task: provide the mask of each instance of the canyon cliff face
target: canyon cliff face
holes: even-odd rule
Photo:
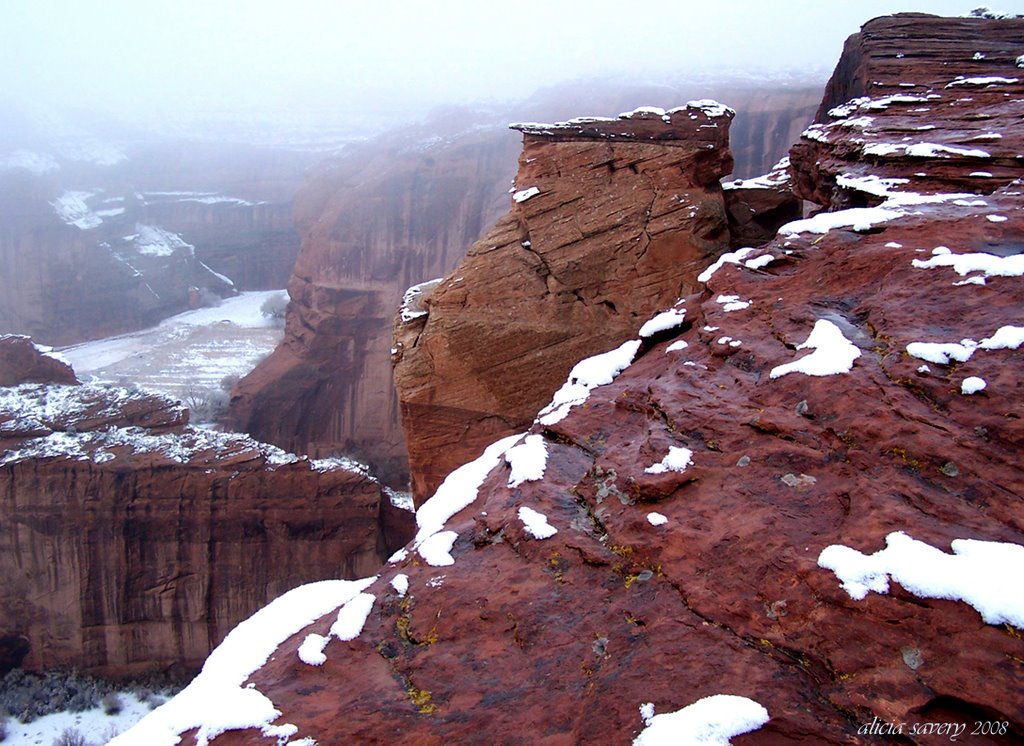
[[[409,514],[394,507],[380,485],[355,465],[335,460],[310,461],[242,436],[189,428],[187,411],[170,399],[114,387],[67,385],[67,366],[47,378],[38,374],[47,359],[36,353],[35,383],[0,388],[0,622],[0,660],[30,668],[70,666],[115,676],[174,667],[193,670],[235,624],[295,584],[333,577],[359,577],[374,572],[393,549],[408,540]],[[9,338],[0,342],[6,360]]]
[[[414,499],[426,499],[452,469],[476,457],[489,442],[527,426],[578,360],[626,340],[650,313],[693,290],[695,274],[730,245],[720,178],[732,170],[727,131],[734,112],[713,102],[697,101],[673,111],[639,109],[619,119],[586,119],[551,125],[513,125],[525,134],[512,210],[469,250],[463,262],[444,280],[401,311],[395,334],[395,378],[407,441]]]
[[[21,150],[0,157],[0,330],[31,335],[50,344],[63,345],[148,327],[171,315],[242,290],[284,287],[298,251],[298,236],[292,224],[292,198],[315,155],[306,153],[281,153],[239,146],[219,149],[196,143],[172,145],[149,144],[92,155],[94,162]]]
[[[453,108],[436,112],[424,125],[390,134],[349,152],[311,178],[296,201],[296,221],[304,242],[289,287],[291,298],[285,340],[270,358],[236,388],[228,421],[232,428],[301,453],[356,453],[388,481],[404,485],[409,475],[398,402],[392,382],[391,333],[394,312],[407,288],[449,274],[472,244],[508,209],[508,189],[521,148],[518,137],[504,126],[512,118],[527,120],[572,116],[580,107],[616,112],[645,100],[685,101],[707,93],[692,86],[561,87],[541,93],[511,110],[491,112]],[[820,96],[805,85],[752,87],[718,81],[713,92],[740,110],[732,130],[745,143],[736,174],[762,174],[787,148],[793,136],[809,122]]]
[[[137,727],[136,739],[199,726],[225,744],[267,743],[280,733],[330,743],[357,741],[552,743],[651,742],[658,732],[676,742],[713,732],[738,744],[949,743],[951,735],[984,743],[1018,743],[1024,736],[1020,583],[1024,554],[1021,400],[1024,214],[1021,46],[1024,22],[900,15],[872,20],[849,43],[829,89],[859,92],[849,70],[873,84],[862,100],[829,104],[791,153],[800,196],[837,209],[789,225],[761,248],[727,254],[698,275],[684,269],[679,285],[694,288],[613,352],[583,361],[523,438],[500,441],[449,478],[418,512],[419,535],[382,574],[348,590],[339,611],[267,636],[267,650],[226,680],[216,659],[192,686],[209,696],[246,692],[252,701],[230,715],[250,724],[243,730],[216,714],[200,715],[183,696]],[[541,259],[523,250],[517,276],[529,288]],[[543,189],[512,216],[541,212]],[[493,263],[495,275],[514,272],[514,262]],[[485,262],[487,246],[481,243],[469,261]],[[507,307],[493,305],[491,314],[509,319]],[[607,160],[598,158],[593,171],[608,173]],[[467,366],[479,351],[462,348]]]

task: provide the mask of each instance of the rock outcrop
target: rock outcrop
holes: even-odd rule
[[[706,89],[609,85],[557,87],[502,113],[453,109],[436,112],[424,125],[393,133],[345,152],[344,157],[315,175],[297,199],[296,219],[304,241],[289,288],[292,299],[285,339],[276,352],[236,389],[228,425],[288,449],[312,453],[356,453],[387,480],[404,486],[408,473],[399,407],[392,381],[390,337],[394,311],[408,288],[450,273],[471,245],[508,209],[507,189],[520,151],[519,139],[504,126],[512,119],[549,119],[574,115],[576,107],[617,112],[640,101],[658,99],[682,102],[706,93]],[[731,130],[745,144],[736,168],[738,174],[763,173],[786,149],[794,136],[809,122],[820,95],[806,85],[790,88],[769,82],[757,89],[727,81],[716,81],[713,93],[740,110]]]
[[[217,743],[264,743],[274,734],[329,743],[360,741],[551,743],[626,743],[646,728],[696,740],[695,708],[673,721],[665,716],[714,695],[730,695],[716,731],[738,744],[949,743],[951,739],[1010,744],[1024,739],[1020,580],[1024,559],[1021,399],[1024,220],[1020,57],[1024,22],[897,16],[873,20],[850,43],[829,90],[843,90],[856,53],[864,80],[889,80],[870,61],[883,58],[896,83],[930,81],[911,111],[882,89],[806,133],[791,155],[802,197],[833,201],[833,181],[850,207],[789,224],[765,247],[732,253],[685,282],[696,287],[614,352],[582,362],[524,438],[501,441],[449,478],[418,513],[419,536],[379,577],[347,590],[339,611],[270,636],[267,655],[221,679],[224,663],[212,660],[194,692],[248,693],[250,706],[230,713],[252,727],[224,734]],[[216,714],[185,720],[190,702],[183,696],[162,716],[139,724],[139,737],[188,722],[214,733],[234,726]],[[973,58],[989,60],[981,76]]]
[[[734,112],[714,102],[697,101],[675,110],[641,109],[617,119],[585,119],[550,125],[513,125],[525,134],[511,212],[468,251],[465,259],[447,278],[419,299],[425,310],[402,309],[395,331],[395,378],[407,441],[414,499],[426,499],[452,469],[476,457],[489,442],[525,427],[564,379],[575,362],[627,339],[650,313],[694,289],[696,273],[730,246],[720,178],[732,170],[727,131]]]
[[[0,336],[0,387],[7,387],[23,383],[42,383],[75,384],[80,383],[70,365],[38,348],[27,336],[6,334]]]
[[[243,436],[188,427],[188,411],[170,399],[120,388],[83,385],[25,384],[0,389],[0,576],[0,660],[32,668],[70,666],[111,675],[132,674],[175,666],[193,670],[235,624],[295,584],[333,577],[359,577],[374,572],[392,550],[409,540],[410,516],[392,505],[387,492],[358,465],[340,460],[309,461]]]

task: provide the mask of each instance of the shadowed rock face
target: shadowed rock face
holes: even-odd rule
[[[530,428],[545,451],[543,477],[511,486],[509,462],[493,453],[475,500],[445,521],[453,564],[427,565],[444,560],[420,544],[366,588],[375,602],[357,639],[328,642],[320,668],[301,663],[295,651],[308,633],[327,635],[334,613],[292,635],[249,680],[303,736],[324,742],[405,740],[426,743],[473,742],[483,733],[507,743],[628,743],[644,727],[637,707],[649,701],[663,714],[715,694],[743,695],[764,705],[771,720],[757,731],[732,739],[735,744],[868,744],[891,740],[870,725],[903,724],[904,737],[915,743],[947,743],[949,735],[909,736],[910,728],[999,723],[991,743],[1018,743],[1024,736],[1024,704],[1020,688],[1021,622],[941,596],[955,579],[959,538],[1013,544],[1003,562],[966,572],[968,592],[994,579],[992,603],[1014,599],[1024,527],[1021,518],[1023,428],[1016,409],[1024,376],[1019,313],[1024,297],[1019,258],[1024,239],[1020,170],[1009,180],[969,175],[997,169],[1019,150],[1021,77],[1012,61],[992,61],[986,74],[1015,82],[953,83],[993,35],[991,23],[899,16],[872,21],[848,46],[875,60],[880,42],[899,32],[903,82],[914,82],[917,61],[945,40],[951,22],[967,55],[947,55],[946,76],[932,79],[933,129],[903,130],[902,154],[891,159],[864,155],[864,144],[885,144],[905,113],[898,105],[879,107],[863,135],[836,118],[793,150],[793,167],[809,197],[849,170],[911,182],[843,181],[852,202],[885,200],[878,211],[840,211],[792,225],[771,243],[723,265],[680,302],[684,319],[640,341],[633,364],[564,416]],[[915,564],[922,573],[941,568],[936,589],[876,557],[864,567],[872,592],[847,593],[834,572],[818,563],[824,549],[838,544],[869,555],[905,541],[897,531],[937,548]],[[957,148],[971,109],[998,122],[986,156],[908,155],[906,148],[931,144]],[[540,540],[523,519],[524,507],[540,512],[558,533]],[[261,742],[251,729],[218,738],[224,744]],[[783,367],[811,356],[820,364],[813,375]],[[815,327],[831,329],[831,345],[816,336],[813,349],[805,344]],[[460,471],[458,496],[473,495],[474,481]],[[928,342],[957,345],[945,363]],[[1022,20],[1002,24],[1024,39]],[[391,583],[401,574],[409,581],[404,594]],[[510,271],[505,259],[490,267],[494,275]],[[425,525],[440,503],[421,508]],[[975,377],[988,383],[981,391],[964,384]],[[965,118],[946,121],[946,110],[963,111]],[[883,79],[868,63],[865,79]]]
[[[168,398],[116,388],[73,385],[28,384],[0,389],[0,577],[0,660],[32,668],[68,666],[120,676],[174,666],[194,669],[233,626],[284,591],[302,583],[326,578],[366,576],[409,537],[409,514],[394,509],[378,483],[348,464],[300,459],[246,437],[189,428],[187,410]]]
[[[579,359],[613,347],[631,336],[646,317],[692,289],[696,272],[728,247],[728,231],[719,179],[733,168],[726,142],[732,112],[694,106],[659,114],[638,113],[628,118],[553,125],[523,125],[524,144],[511,212],[469,250],[465,260],[424,298],[426,314],[396,325],[395,378],[408,445],[414,497],[422,502],[452,469],[474,458],[491,441],[527,426]]]
[[[70,366],[58,359],[44,354],[34,345],[29,337],[18,335],[0,335],[0,386],[10,386],[22,383],[47,383],[75,384],[79,381]]]
[[[391,332],[395,310],[407,288],[451,272],[470,246],[508,209],[508,189],[521,148],[518,137],[504,127],[510,119],[546,119],[603,110],[614,113],[647,101],[683,102],[709,94],[705,85],[675,89],[663,86],[622,88],[574,87],[546,91],[509,112],[476,112],[458,109],[436,113],[425,125],[394,133],[362,147],[350,147],[345,157],[315,174],[296,201],[296,220],[304,241],[289,288],[291,296],[285,340],[273,354],[235,390],[229,426],[295,451],[314,453],[356,453],[386,479],[405,486],[408,470],[399,407],[392,381]],[[819,99],[818,89],[803,87],[758,89],[719,83],[715,95],[740,110],[730,132],[743,142],[736,169],[744,175],[763,173],[808,122]]]

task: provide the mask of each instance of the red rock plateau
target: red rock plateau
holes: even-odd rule
[[[290,450],[315,454],[351,453],[372,464],[381,477],[404,487],[409,475],[398,401],[392,384],[391,335],[394,311],[407,288],[451,272],[476,240],[508,209],[508,188],[520,147],[517,136],[505,127],[507,121],[570,116],[580,107],[617,112],[646,100],[685,101],[708,93],[692,85],[687,88],[654,87],[618,89],[605,87],[559,88],[542,93],[513,110],[495,113],[455,109],[438,111],[420,127],[392,133],[362,147],[351,147],[343,158],[319,171],[296,200],[296,222],[304,241],[289,287],[291,297],[285,338],[273,355],[235,389],[228,426]],[[717,83],[713,92],[740,111],[732,130],[743,143],[736,174],[763,174],[810,119],[820,94],[805,85]]]
[[[867,203],[791,224],[761,248],[727,256],[698,280],[690,267],[680,267],[679,286],[696,288],[617,354],[584,364],[518,447],[505,442],[458,472],[419,511],[417,541],[340,610],[271,641],[272,654],[222,692],[243,692],[266,708],[241,717],[255,727],[222,734],[217,744],[270,743],[266,722],[318,743],[627,743],[659,718],[718,693],[745,697],[765,707],[768,721],[732,744],[945,744],[958,727],[960,743],[1020,743],[1024,737],[1022,567],[1022,341],[1024,89],[1016,61],[1024,52],[1024,20],[945,19],[903,14],[871,21],[849,42],[829,89],[820,121],[792,151],[801,196],[831,208]],[[544,216],[544,161],[526,164],[542,191],[501,223],[513,236],[523,220]],[[520,271],[523,286],[533,286],[541,245],[494,265],[494,275]],[[527,141],[528,157],[541,148],[616,146],[539,137]],[[607,179],[633,174],[598,157],[592,170]],[[514,325],[518,309],[492,303],[490,314]],[[230,726],[213,715],[194,715],[213,735]],[[469,262],[507,256],[480,243]],[[472,366],[478,349],[458,348],[459,359]],[[215,681],[219,662],[212,659],[202,681]],[[441,296],[454,302],[454,277]]]
[[[374,572],[393,549],[408,540],[408,520],[390,501],[378,483],[350,464],[298,458],[250,438],[189,427],[187,410],[167,398],[111,387],[68,385],[66,365],[41,382],[0,388],[0,576],[0,661],[29,668],[70,666],[112,675],[132,674],[175,666],[193,670],[234,625],[295,584],[333,577],[358,577]],[[63,365],[38,353],[35,366],[24,365],[26,338],[0,339],[0,371],[27,369],[35,381],[45,379],[44,365]]]

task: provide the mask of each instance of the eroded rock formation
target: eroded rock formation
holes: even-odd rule
[[[989,743],[1018,743],[1024,736],[1024,700],[1020,689],[1024,618],[1018,590],[1024,546],[1021,399],[1024,287],[1021,141],[1023,86],[1017,65],[1024,22],[897,16],[873,20],[850,43],[835,76],[848,76],[854,48],[865,80],[887,80],[870,60],[883,59],[897,82],[931,81],[918,102],[894,101],[883,88],[809,132],[792,153],[802,197],[825,201],[839,184],[852,204],[878,201],[793,223],[762,248],[729,255],[688,282],[696,287],[613,357],[589,361],[515,446],[506,440],[457,473],[420,509],[417,541],[352,602],[282,640],[265,664],[238,678],[274,705],[290,735],[326,742],[403,740],[435,744],[493,739],[508,743],[628,743],[650,720],[716,694],[740,695],[763,705],[768,720],[734,744],[943,743],[984,727]],[[255,728],[226,733],[218,743],[264,743],[260,715],[247,711]],[[982,76],[973,65],[976,52],[988,60]],[[330,632],[334,620],[361,622]],[[486,260],[483,244],[471,260]]]
[[[289,289],[292,298],[285,339],[275,353],[236,389],[229,426],[292,450],[313,453],[357,453],[388,480],[403,486],[408,477],[404,439],[391,372],[391,330],[394,312],[407,288],[449,274],[470,247],[508,208],[508,187],[520,149],[519,138],[505,127],[510,118],[525,120],[573,116],[579,109],[617,112],[648,100],[684,101],[707,93],[691,84],[687,89],[662,86],[565,86],[541,93],[510,111],[486,112],[454,109],[438,112],[423,125],[390,134],[364,146],[350,148],[341,160],[315,174],[297,200],[296,219],[304,242]],[[739,132],[744,145],[736,170],[743,175],[761,173],[776,160],[811,117],[820,95],[805,85],[789,89],[769,82],[758,90],[718,80],[714,93],[740,110],[731,132]]]
[[[194,668],[235,624],[295,584],[331,577],[359,577],[373,572],[394,548],[408,540],[409,525],[376,481],[351,463],[298,458],[250,438],[188,427],[188,412],[173,400],[120,388],[82,385],[25,384],[0,389],[0,577],[0,658],[34,668],[66,665],[119,676],[173,666]]]
[[[733,169],[727,143],[732,111],[712,102],[696,102],[669,112],[643,109],[619,119],[589,119],[551,125],[516,125],[525,135],[511,212],[467,252],[465,260],[425,297],[425,313],[402,313],[395,331],[395,378],[407,440],[414,497],[421,500],[432,493],[447,473],[478,455],[485,445],[528,424],[578,360],[615,345],[632,335],[647,315],[693,289],[696,272],[730,246],[720,178]]]

